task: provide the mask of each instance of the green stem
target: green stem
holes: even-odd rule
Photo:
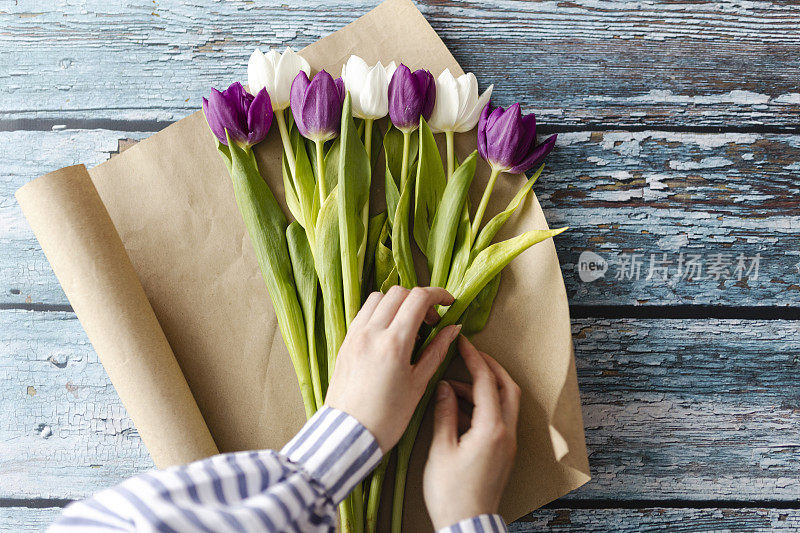
[[[407,428],[397,446],[397,458],[393,499],[391,533],[401,533],[402,525],[404,496],[407,474],[412,450],[427,407],[438,383],[442,378],[456,351],[454,343],[449,349],[445,358],[429,382],[425,392],[417,407]],[[444,326],[437,324],[417,353],[421,353]]]
[[[363,277],[363,271],[368,237],[369,215],[369,200],[366,201],[362,213],[362,221],[364,229],[363,239],[358,252],[359,277]],[[374,119],[365,119],[364,137],[364,143],[367,159],[370,163],[370,168],[372,163],[371,156],[371,149],[372,131]]]
[[[351,501],[352,517],[355,533],[364,533],[364,509],[363,488],[362,483],[358,483],[350,495]]]
[[[319,361],[316,346],[315,323],[315,318],[311,316],[311,320],[306,319],[306,328],[308,343],[308,350],[310,373],[317,410],[321,408],[324,402],[324,398],[320,373]]]
[[[384,457],[379,465],[373,472],[370,483],[366,513],[366,520],[365,529],[366,533],[376,533],[377,529],[378,517],[382,488],[391,453],[391,451],[384,456]]]
[[[371,151],[372,131],[373,127],[374,119],[365,119],[364,126],[365,124],[364,133],[364,144],[367,157],[371,164]]]
[[[401,172],[400,191],[403,191],[406,183],[408,172],[409,157],[410,147],[411,131],[403,131],[403,144],[402,161]]]
[[[321,207],[327,196],[325,180],[325,172],[324,149],[324,141],[317,140],[315,141],[316,151],[317,177],[318,182],[319,204]]]
[[[454,131],[446,131],[445,134],[446,139],[447,157],[447,176],[448,180],[452,175],[455,169],[454,137]]]
[[[480,227],[481,222],[484,215],[497,178],[500,173],[500,171],[492,167],[492,169],[490,177],[479,204],[472,226],[471,234],[472,238],[471,240],[474,241]]]
[[[283,146],[289,165],[290,170],[294,176],[296,163],[294,154],[284,114],[284,110],[277,110],[274,112]]]

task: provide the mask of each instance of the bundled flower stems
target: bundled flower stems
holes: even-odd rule
[[[463,334],[474,334],[485,326],[498,288],[502,269],[527,248],[566,229],[529,231],[497,243],[494,237],[526,197],[543,169],[542,161],[555,145],[555,135],[537,144],[534,114],[522,115],[519,103],[505,109],[490,105],[491,86],[479,95],[477,81],[471,72],[456,78],[446,69],[436,80],[427,69],[412,71],[404,65],[368,65],[360,57],[350,57],[337,80],[323,70],[311,77],[310,65],[289,48],[284,53],[254,51],[248,65],[248,91],[238,82],[221,92],[214,89],[202,108],[232,179],[235,196],[277,315],[279,327],[295,368],[307,418],[322,406],[337,354],[349,326],[369,292],[397,285],[412,289],[419,278],[412,255],[414,245],[425,256],[431,285],[446,288],[455,298],[453,305],[440,309],[441,321],[421,332],[418,354],[443,327],[460,322]],[[341,528],[348,532],[376,531],[380,499],[389,460],[389,453],[380,465],[340,506]],[[392,531],[400,533],[406,475],[414,442],[426,407],[453,354],[452,349],[426,390],[407,430],[397,446],[392,511]],[[282,172],[285,200],[293,220],[289,221],[260,173],[252,148],[265,138],[274,120],[283,144]],[[502,211],[483,223],[496,180],[503,173],[521,173],[539,167]],[[490,178],[474,211],[469,204],[468,194],[480,157],[491,169]],[[454,135],[477,127],[477,150],[459,163],[454,152]],[[374,177],[384,180],[387,210],[370,216],[368,202]],[[442,161],[435,134],[444,134],[446,161]],[[384,133],[374,123],[388,114],[391,123]],[[385,161],[384,169],[375,168],[381,150]]]

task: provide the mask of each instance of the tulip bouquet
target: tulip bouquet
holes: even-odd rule
[[[352,55],[336,80],[324,69],[311,77],[310,65],[289,48],[284,53],[254,51],[248,65],[248,90],[237,82],[203,100],[203,110],[233,182],[234,193],[277,315],[279,328],[295,368],[306,413],[309,418],[324,402],[327,384],[347,329],[368,293],[398,285],[414,288],[421,273],[429,277],[432,285],[446,288],[455,298],[454,304],[440,310],[441,320],[420,333],[419,351],[444,327],[460,322],[463,334],[473,334],[484,327],[499,287],[501,269],[527,248],[564,230],[532,230],[500,242],[493,242],[499,230],[523,202],[542,170],[541,162],[554,146],[556,135],[537,144],[535,115],[522,115],[519,103],[505,109],[490,105],[491,86],[479,95],[477,80],[471,73],[455,78],[447,69],[435,79],[428,70],[411,70],[404,65],[370,65]],[[375,531],[389,453],[380,466],[339,507],[343,531]],[[406,476],[411,452],[425,410],[435,386],[453,356],[452,350],[427,389],[398,447],[393,496],[392,530],[400,532]],[[280,167],[290,222],[263,177],[252,148],[266,137],[274,119],[284,148]],[[505,208],[482,225],[496,180],[501,173],[522,173],[539,166]],[[480,155],[492,172],[473,215],[468,197]],[[370,215],[370,191],[382,152],[386,211]],[[456,158],[453,135],[470,131],[477,125],[477,150],[460,162]],[[428,272],[417,272],[412,254],[415,247],[424,257]],[[435,134],[443,134],[446,156],[443,162]],[[388,114],[390,121],[381,132],[382,119]]]

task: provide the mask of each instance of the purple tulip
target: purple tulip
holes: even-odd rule
[[[539,145],[536,144],[536,120],[534,114],[522,115],[519,102],[504,110],[501,106],[491,111],[491,102],[488,102],[481,114],[478,125],[478,152],[495,170],[513,173],[523,173],[540,163],[549,153],[553,148],[557,135],[552,135]]]
[[[304,71],[300,71],[292,82],[290,93],[290,104],[295,123],[302,136],[314,141],[326,141],[335,137],[339,134],[341,121],[342,107],[345,95],[344,83],[340,77],[334,80],[332,76],[324,70],[320,70],[311,81]]]
[[[419,125],[421,115],[427,121],[433,112],[436,96],[436,88],[435,81],[431,73],[427,70],[420,69],[413,72],[406,66],[401,64],[394,73],[388,87],[389,113],[390,118],[395,127],[405,132],[414,131]]]
[[[222,92],[212,88],[209,99],[203,98],[203,110],[210,128],[222,144],[227,145],[226,129],[231,139],[238,144],[252,146],[258,143],[266,137],[272,122],[272,109],[270,98],[265,89],[258,92],[256,96],[250,95],[239,82],[235,82]]]

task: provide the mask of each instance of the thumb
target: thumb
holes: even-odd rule
[[[432,454],[436,449],[447,449],[457,445],[458,404],[455,393],[448,382],[440,381],[436,390],[436,399],[434,415],[434,427],[432,440],[430,449]]]

